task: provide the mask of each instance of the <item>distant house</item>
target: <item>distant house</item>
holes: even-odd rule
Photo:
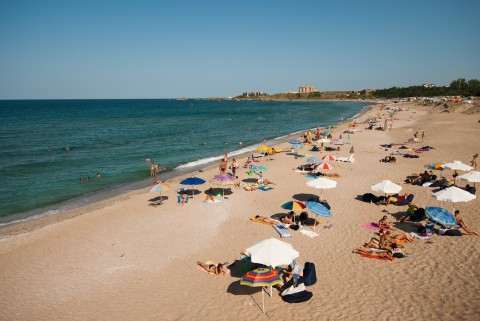
[[[315,87],[311,86],[300,86],[298,92],[301,93],[311,93],[318,92],[318,91]]]
[[[426,83],[421,85],[425,88],[433,88],[437,86],[434,84],[433,84]]]

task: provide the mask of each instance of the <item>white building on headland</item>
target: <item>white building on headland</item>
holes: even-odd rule
[[[318,90],[313,86],[300,86],[298,92],[301,93],[311,93],[318,92]]]
[[[426,83],[421,85],[425,88],[433,88],[437,86],[434,84],[433,84]]]

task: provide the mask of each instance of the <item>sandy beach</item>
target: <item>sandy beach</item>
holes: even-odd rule
[[[258,162],[269,169],[264,176],[276,183],[270,191],[249,191],[232,187],[233,193],[220,203],[204,204],[203,191],[212,185],[207,181],[219,173],[216,166],[194,174],[208,182],[196,188],[202,191],[182,207],[176,203],[180,177],[166,182],[173,188],[161,194],[169,198],[160,207],[149,206],[149,200],[157,196],[144,190],[123,195],[62,214],[63,219],[55,218],[0,229],[0,320],[11,320],[315,320],[477,320],[480,313],[480,293],[479,268],[480,236],[451,237],[434,235],[429,242],[418,240],[405,246],[406,258],[384,261],[360,257],[351,251],[376,235],[361,225],[385,216],[391,221],[407,210],[405,206],[369,204],[357,199],[359,195],[372,192],[370,186],[384,178],[403,185],[402,192],[415,194],[414,202],[418,207],[439,206],[451,211],[454,204],[436,200],[432,195],[433,188],[401,183],[409,174],[423,172],[426,163],[460,160],[467,165],[479,150],[480,114],[463,113],[471,106],[461,106],[447,113],[442,108],[403,103],[390,131],[364,130],[365,124],[347,140],[341,151],[333,152],[335,156],[347,157],[352,146],[355,150],[355,163],[331,162],[338,176],[336,188],[323,191],[322,196],[330,204],[332,215],[316,228],[319,237],[311,238],[292,230],[293,237],[285,240],[300,253],[298,260],[302,265],[308,261],[316,264],[318,282],[306,289],[314,294],[312,300],[298,304],[287,304],[275,290],[272,298],[265,296],[266,315],[261,312],[262,295],[259,289],[240,285],[237,276],[213,276],[196,269],[196,261],[236,262],[246,248],[263,239],[280,237],[273,228],[248,220],[255,215],[271,216],[285,211],[280,206],[287,201],[312,195],[319,195],[320,191],[306,186],[307,178],[293,169],[306,162],[286,151]],[[380,144],[398,144],[410,148],[428,145],[436,148],[420,154],[416,159],[397,157],[397,163],[379,162],[395,148],[386,150]],[[469,202],[455,204],[472,230],[480,232],[478,216],[479,198]],[[385,113],[377,104],[359,118],[362,123],[370,116]],[[395,223],[398,231],[414,232],[417,228],[410,223]],[[424,142],[407,143],[416,131],[425,133]],[[300,154],[319,157],[326,154],[302,148]],[[335,138],[349,127],[345,123],[332,130]],[[246,169],[240,168],[237,173],[242,180],[249,178]],[[275,147],[286,150],[291,145],[283,143]],[[442,175],[451,178],[453,171],[445,170]],[[244,164],[246,157],[241,157],[238,164]]]

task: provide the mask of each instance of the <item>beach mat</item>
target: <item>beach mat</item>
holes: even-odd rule
[[[272,227],[278,232],[282,239],[283,238],[289,238],[293,236],[289,233],[288,228],[283,225],[276,225]]]
[[[376,231],[379,231],[380,229],[379,225],[377,224],[379,223],[373,222],[369,222],[361,225],[362,227]],[[388,229],[383,229],[386,230],[390,230]]]
[[[394,260],[396,259],[394,258],[384,258],[370,255],[362,253],[362,254],[359,255],[362,257],[367,258],[371,258],[379,260],[395,261]]]
[[[256,189],[259,189],[257,190],[268,191],[273,190],[274,188],[267,186],[269,187],[265,187],[263,186]]]
[[[279,221],[277,221],[278,223],[276,224],[265,222],[256,218],[255,216],[251,217],[250,218],[251,221],[259,223],[270,226],[274,226],[276,225],[283,224]]]

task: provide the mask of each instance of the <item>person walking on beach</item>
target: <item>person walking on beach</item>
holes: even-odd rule
[[[423,130],[422,133],[421,139],[423,143],[425,135],[424,131]]]
[[[477,165],[476,160],[478,156],[478,153],[476,153],[475,155],[474,153],[471,163],[471,167],[472,165],[473,169],[477,169],[476,168]]]
[[[231,165],[232,176],[234,176],[235,178],[236,174],[236,170],[238,167],[238,166],[237,162],[235,158],[233,158]]]

